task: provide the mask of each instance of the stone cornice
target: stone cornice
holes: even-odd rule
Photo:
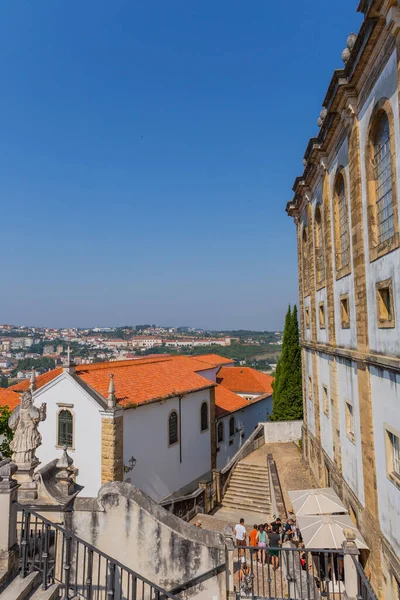
[[[300,345],[304,348],[318,352],[366,364],[394,371],[400,371],[400,358],[393,357],[382,355],[361,352],[357,350],[338,347],[327,344],[323,344],[305,341],[303,340]]]

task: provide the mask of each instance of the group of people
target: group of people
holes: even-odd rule
[[[296,522],[296,517],[293,511],[290,511],[287,519],[284,524],[278,516],[272,523],[254,524],[252,529],[247,536],[244,518],[234,527],[235,541],[238,551],[238,556],[240,563],[239,581],[242,595],[246,597],[251,594],[252,586],[252,577],[249,566],[246,560],[246,547],[250,546],[250,551],[252,558],[262,564],[271,564],[274,571],[280,568],[280,548],[284,542],[288,541],[297,542],[301,542],[301,537]]]
[[[279,569],[279,548],[284,542],[288,541],[299,542],[299,532],[296,523],[296,516],[291,510],[285,523],[284,524],[278,516],[273,522],[259,525],[255,524],[247,537],[244,519],[242,518],[234,529],[236,545],[240,547],[250,546],[252,552],[256,555],[256,559],[262,563],[271,562],[274,569]]]

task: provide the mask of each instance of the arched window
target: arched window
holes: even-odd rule
[[[58,417],[58,445],[61,446],[73,447],[73,416],[69,410],[64,409],[59,412]]]
[[[218,423],[217,430],[217,442],[218,444],[223,442],[224,438],[224,426],[223,421],[221,421]]]
[[[207,430],[208,428],[208,407],[206,402],[203,402],[201,406],[201,430],[202,432]]]
[[[342,269],[349,265],[349,236],[348,217],[346,195],[344,176],[340,173],[337,178],[335,187],[336,203],[336,208],[335,215],[336,213],[337,234],[336,238],[337,268]]]
[[[306,230],[304,228],[302,238],[302,251],[303,273],[303,284],[304,292],[308,291],[309,284],[309,280],[308,257],[308,248],[307,243],[308,243]]]
[[[394,222],[392,192],[392,174],[389,121],[386,112],[382,111],[375,125],[373,140],[373,165],[375,188],[376,220],[377,228],[377,239],[378,245],[392,238],[395,232],[394,227]]]
[[[229,421],[229,435],[230,437],[234,437],[235,435],[235,421],[234,417],[231,417]]]
[[[168,425],[168,433],[169,445],[177,444],[178,440],[178,415],[177,411],[172,411],[169,416]]]
[[[325,256],[323,238],[323,223],[322,218],[321,211],[319,207],[317,207],[315,213],[315,248],[316,266],[317,284],[321,284],[325,279]]]

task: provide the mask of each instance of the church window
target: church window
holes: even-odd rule
[[[58,417],[58,446],[62,446],[73,447],[73,416],[69,410],[64,409],[59,412]]]
[[[230,437],[234,437],[235,433],[235,421],[234,417],[231,417],[229,421],[229,435]]]
[[[203,402],[201,406],[201,432],[206,431],[208,428],[208,407],[206,402]]]
[[[178,415],[177,411],[172,411],[169,416],[168,426],[169,440],[169,444],[170,446],[176,444],[178,441]]]
[[[217,432],[217,440],[218,444],[223,442],[224,438],[224,425],[223,421],[221,421],[218,423]]]

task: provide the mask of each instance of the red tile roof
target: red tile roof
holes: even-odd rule
[[[134,405],[147,403],[165,398],[213,387],[216,384],[196,373],[209,367],[202,362],[193,361],[188,357],[168,357],[144,358],[130,360],[76,365],[75,374],[102,396],[107,399],[110,374],[114,375],[115,394],[120,405],[127,407]],[[27,390],[29,386],[29,379],[6,389],[0,389],[0,406],[8,406],[12,409],[19,404],[19,395],[15,392]],[[37,388],[41,387],[62,373],[62,367],[39,376],[36,381]]]
[[[246,407],[250,404],[248,401],[231,391],[227,388],[221,385],[217,385],[215,391],[215,404],[216,406],[215,411],[217,417],[221,417]]]
[[[234,360],[220,356],[216,354],[205,354],[203,355],[197,355],[192,357],[193,361],[194,360],[202,361],[208,363],[214,367],[222,365],[230,364],[234,364]]]
[[[272,394],[272,384],[275,378],[249,367],[221,367],[217,375],[217,382],[232,391],[238,393],[263,394]]]
[[[111,362],[107,363],[98,363],[94,365],[82,365],[76,369],[76,373],[81,379],[104,397],[107,398],[110,374],[114,375],[115,394],[119,404],[125,407],[133,406],[213,387],[214,383],[198,375],[181,361],[170,358],[166,359],[148,361],[144,360]]]

